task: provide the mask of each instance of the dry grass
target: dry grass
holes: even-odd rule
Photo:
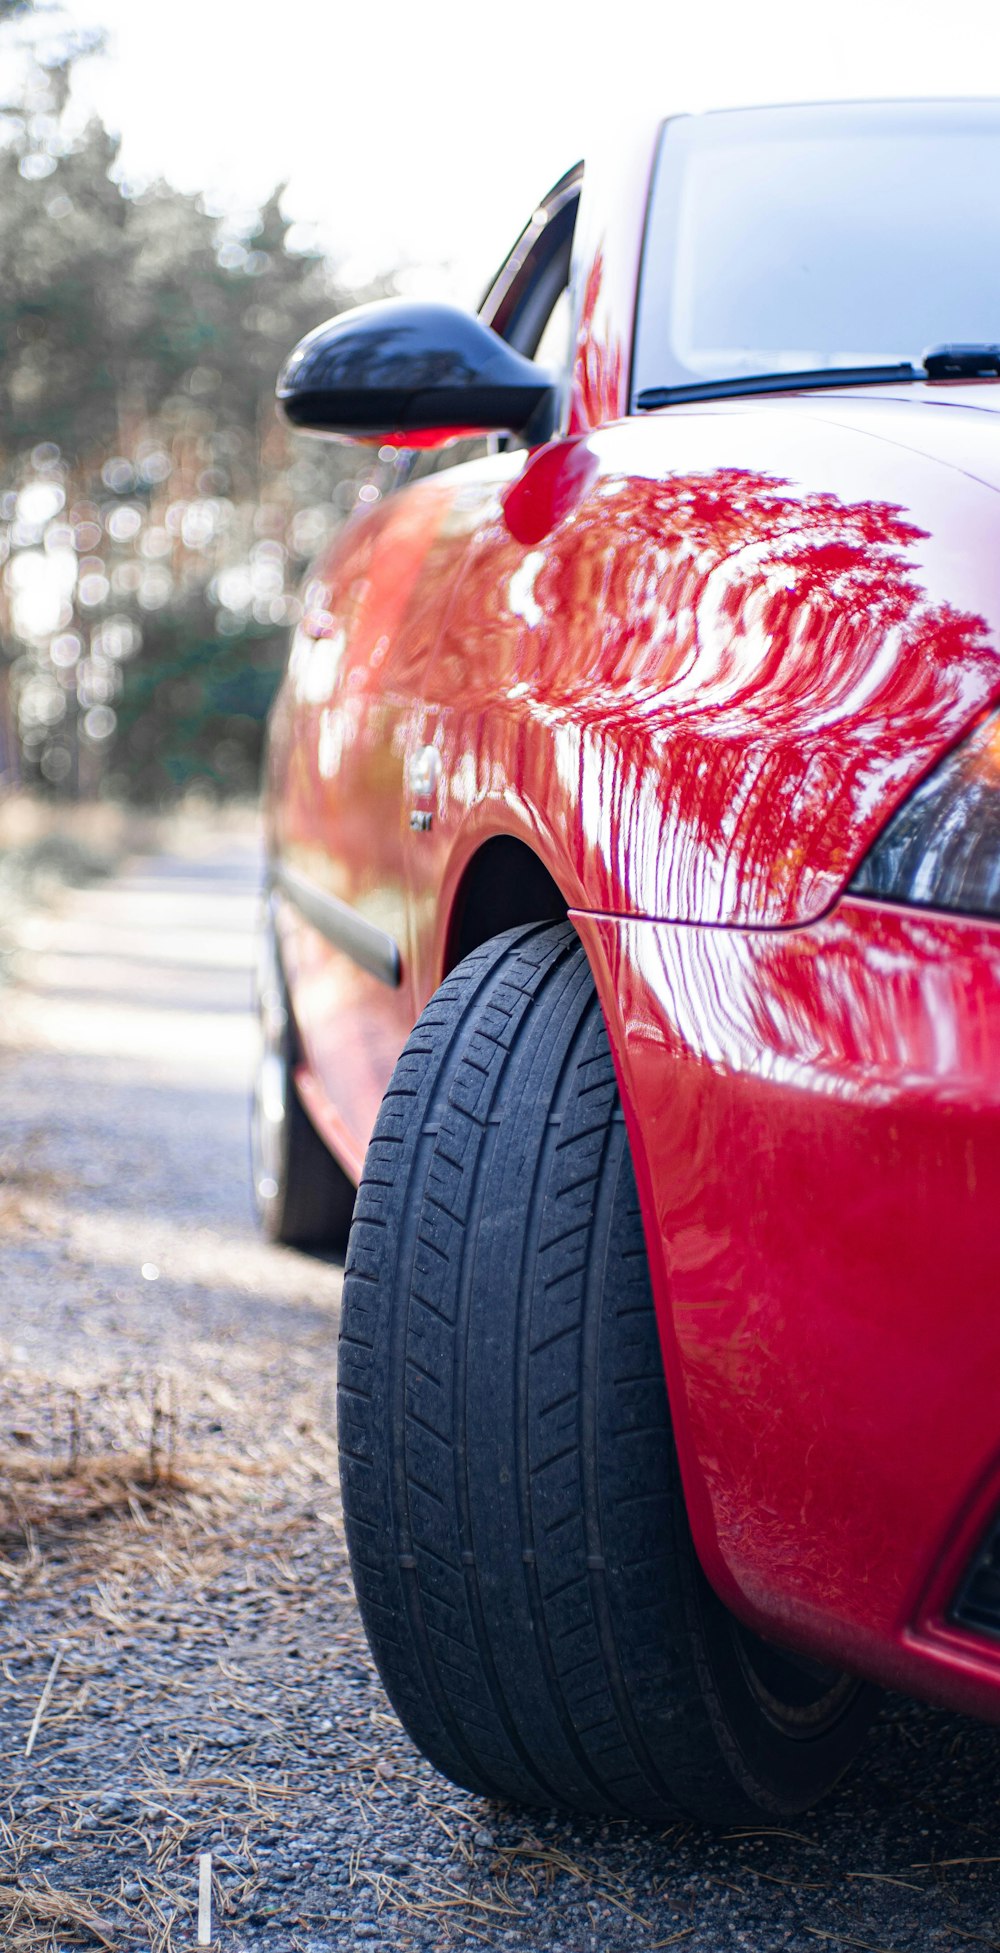
[[[168,1457],[159,1457],[154,1447],[142,1453],[100,1453],[78,1461],[62,1461],[0,1451],[0,1551],[49,1531],[65,1534],[113,1514],[129,1513],[139,1526],[147,1525],[157,1505],[177,1493],[197,1489],[196,1462],[183,1471]],[[11,1572],[9,1565],[0,1567],[0,1571]]]
[[[279,1656],[313,1590],[300,1576],[295,1553],[317,1528],[316,1498],[321,1496],[328,1540],[338,1513],[332,1456],[321,1444],[313,1461],[303,1458],[301,1431],[278,1426],[262,1458],[244,1455],[249,1433],[229,1425],[215,1447],[190,1441],[198,1420],[175,1378],[97,1377],[73,1391],[21,1375],[14,1403],[8,1378],[0,1411],[9,1442],[0,1449],[0,1595],[13,1641],[0,1650],[0,1671],[9,1685],[5,1712],[32,1713],[21,1776],[0,1829],[0,1946],[32,1953],[72,1944],[115,1945],[113,1914],[138,1929],[153,1953],[189,1946],[196,1899],[190,1868],[207,1833],[221,1829],[234,1841],[240,1870],[216,1891],[216,1915],[223,1920],[244,1909],[262,1884],[254,1837],[294,1825],[301,1787],[255,1755],[276,1724],[255,1692],[261,1676],[226,1648],[255,1641],[262,1598],[285,1618],[271,1654]],[[48,1759],[83,1732],[95,1696],[112,1691],[114,1721],[135,1722],[145,1734],[128,1774],[128,1813],[115,1815],[100,1843],[138,1869],[139,1900],[85,1886],[68,1893],[35,1869],[40,1845],[66,1855],[75,1870],[91,1842],[72,1784],[53,1782]],[[216,1738],[236,1720],[246,1724],[248,1740],[234,1759],[218,1762]],[[172,1740],[170,1707],[178,1701],[204,1729],[185,1741]],[[49,1790],[44,1810],[26,1816],[21,1789]],[[195,1657],[191,1681],[177,1677],[178,1648]],[[150,1702],[164,1702],[163,1726],[150,1728]]]
[[[33,1402],[6,1426],[13,1444],[0,1445],[0,1556],[0,1576],[17,1580],[23,1559],[39,1561],[39,1541],[50,1534],[62,1539],[113,1515],[128,1515],[141,1530],[149,1526],[151,1513],[178,1494],[198,1491],[199,1470],[217,1479],[217,1460],[190,1458],[182,1468],[177,1458],[178,1408],[174,1377],[115,1386],[106,1378],[95,1377],[77,1389],[37,1383]],[[116,1399],[113,1418],[100,1416],[109,1410],[113,1388]],[[143,1426],[142,1443],[135,1443],[135,1433]],[[239,1461],[228,1461],[228,1471],[239,1469]]]
[[[38,1947],[78,1942],[82,1938],[109,1948],[115,1945],[114,1928],[94,1911],[88,1903],[68,1893],[56,1891],[46,1883],[36,1887],[30,1886],[18,1887],[0,1884],[0,1923],[5,1947],[31,1953]]]

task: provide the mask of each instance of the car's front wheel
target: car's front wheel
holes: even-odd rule
[[[460,964],[424,1011],[395,1071],[370,1145],[349,1245],[340,1342],[340,1440],[346,1531],[363,1620],[387,1691],[414,1741],[443,1772],[474,1791],[519,1801],[662,1818],[680,1809],[713,1822],[791,1815],[824,1792],[851,1759],[870,1717],[870,1692],[855,1681],[774,1649],[742,1629],[709,1587],[693,1550],[672,1439],[634,1175],[606,1032],[584,954],[570,924],[530,926],[491,941]]]

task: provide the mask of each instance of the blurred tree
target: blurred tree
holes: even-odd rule
[[[111,790],[136,798],[161,798],[196,783],[217,793],[253,790],[263,721],[297,611],[294,589],[306,562],[355,498],[361,474],[356,451],[294,441],[278,423],[272,403],[275,369],[300,334],[347,302],[321,257],[292,249],[278,189],[243,235],[225,231],[197,200],[162,183],[135,193],[117,174],[117,143],[97,121],[70,136],[66,113],[76,50],[64,40],[50,59],[42,52],[16,104],[5,107],[0,159],[0,635],[10,667],[23,777],[65,793]],[[21,0],[0,0],[0,23],[25,10]]]

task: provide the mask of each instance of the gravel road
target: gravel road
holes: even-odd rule
[[[382,1695],[359,1630],[342,1543],[333,1438],[338,1269],[259,1242],[248,1211],[245,1101],[253,1038],[248,1009],[259,856],[250,831],[209,834],[21,919],[0,1010],[0,1946],[113,1945],[130,1953],[195,1947],[199,1854],[212,1852],[214,1943],[229,1953],[477,1947],[630,1953],[677,1944],[688,1953],[848,1947],[926,1953],[1000,1946],[1000,1734],[925,1708],[891,1701],[859,1769],[823,1807],[792,1828],[715,1836],[688,1824],[653,1835],[628,1822],[582,1823],[503,1810],[448,1787],[412,1751]]]

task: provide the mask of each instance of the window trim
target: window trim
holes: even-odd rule
[[[513,248],[490,283],[479,306],[479,317],[518,351],[532,358],[560,292],[569,286],[573,241],[583,176],[583,163],[577,164],[561,178],[535,210]]]

